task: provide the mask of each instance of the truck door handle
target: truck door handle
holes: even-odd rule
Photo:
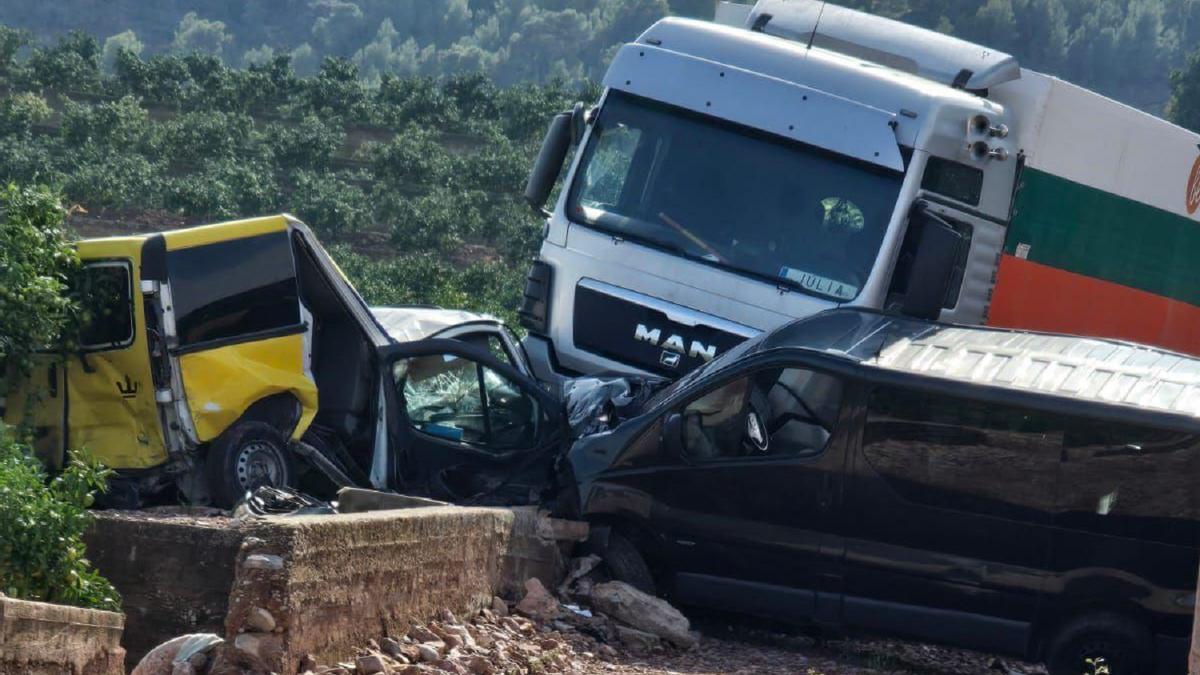
[[[57,368],[57,364],[51,364],[47,370],[48,381],[47,384],[50,397],[56,398],[58,393]]]

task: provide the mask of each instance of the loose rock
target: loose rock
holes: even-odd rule
[[[276,628],[276,621],[269,611],[261,607],[253,607],[247,614],[245,625],[247,629],[253,632],[270,633]]]
[[[382,657],[378,655],[373,654],[358,657],[355,662],[356,670],[359,675],[390,675],[390,669]]]
[[[536,578],[531,578],[525,582],[526,595],[516,606],[516,610],[532,618],[543,620],[549,620],[558,616],[560,609],[558,601],[546,590],[541,581]]]
[[[695,636],[691,634],[689,621],[676,609],[664,600],[644,593],[623,582],[615,581],[595,586],[591,595],[591,602],[598,610],[630,626],[663,638],[680,647],[689,648],[696,644]]]
[[[423,643],[418,646],[418,650],[421,661],[430,662],[440,661],[441,655],[438,649],[428,643]]]
[[[491,611],[493,612],[498,616],[507,616],[509,612],[507,604],[504,600],[497,596],[492,597]]]

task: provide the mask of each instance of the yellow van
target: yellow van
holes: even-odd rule
[[[257,484],[294,485],[301,466],[295,456],[300,453],[338,483],[365,482],[343,470],[356,464],[348,455],[355,439],[377,437],[376,355],[390,338],[305,225],[288,215],[278,215],[145,235],[80,241],[77,249],[85,267],[81,281],[96,319],[81,332],[79,352],[66,359],[46,357],[1,402],[4,420],[32,425],[38,454],[50,468],[62,467],[66,448],[87,447],[106,465],[118,471],[117,491],[135,498],[176,485],[188,501],[228,506]],[[324,434],[308,433],[319,413]]]

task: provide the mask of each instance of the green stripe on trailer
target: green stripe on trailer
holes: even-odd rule
[[[1023,172],[1004,252],[1042,264],[1134,288],[1200,306],[1200,222],[1028,167]]]

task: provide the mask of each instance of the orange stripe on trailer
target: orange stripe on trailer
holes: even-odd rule
[[[1193,354],[1200,354],[1200,307],[1130,287],[1066,271],[1004,254],[1000,264],[987,324],[994,326],[1129,340]]]

